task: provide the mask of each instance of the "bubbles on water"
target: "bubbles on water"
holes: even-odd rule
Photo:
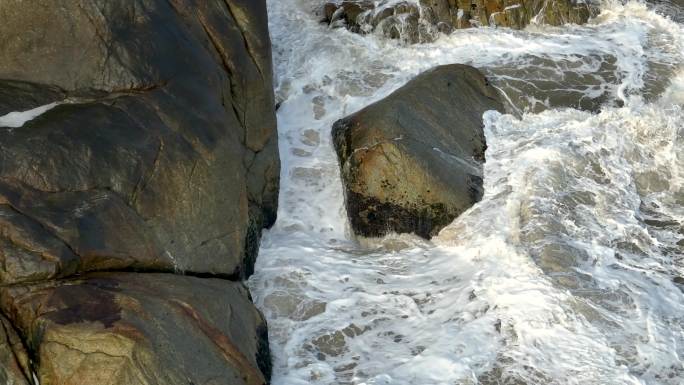
[[[487,179],[489,166],[498,169],[497,161],[502,158],[508,165],[502,170],[514,170],[508,180],[516,174],[512,192],[522,191],[519,207],[519,233],[513,238],[556,288],[570,292],[572,306],[565,311],[589,322],[589,326],[601,332],[606,348],[614,350],[615,358],[611,366],[621,363],[629,367],[631,376],[649,381],[676,384],[682,377],[681,360],[684,331],[681,322],[684,311],[684,299],[671,282],[681,272],[684,265],[663,250],[665,239],[678,239],[675,233],[682,224],[682,217],[667,211],[669,222],[645,221],[643,202],[657,200],[656,208],[665,208],[659,198],[672,196],[664,179],[672,180],[669,160],[674,154],[677,143],[667,139],[680,130],[684,115],[679,109],[668,114],[651,104],[628,108],[607,108],[596,116],[571,110],[563,112],[557,111],[525,116],[520,121],[505,116],[493,118],[487,139],[490,147],[485,173]],[[595,374],[587,383],[614,383]],[[660,231],[670,231],[669,236],[656,237],[654,226]],[[553,369],[535,366],[538,371],[553,373]],[[650,189],[638,188],[646,180]],[[652,349],[661,343],[668,349]],[[536,156],[526,156],[531,150]]]
[[[527,55],[514,58],[502,65],[485,68],[494,84],[505,91],[517,111],[540,112],[549,108],[562,107],[573,107],[585,110],[598,111],[602,105],[610,102],[615,94],[617,71],[616,58],[609,54],[592,53],[588,55],[577,55],[573,54],[548,56]]]

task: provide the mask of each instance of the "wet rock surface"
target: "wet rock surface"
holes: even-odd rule
[[[193,384],[264,384],[270,371],[270,365],[265,323],[260,313],[253,308],[246,288],[240,283],[217,279],[204,279],[167,274],[93,273],[76,279],[7,288],[2,290],[3,310],[27,339],[29,347],[35,353],[39,368],[36,373],[42,384]]]
[[[386,98],[334,123],[333,131],[334,144],[338,155],[345,192],[345,203],[352,228],[357,235],[376,237],[392,232],[412,232],[428,239],[482,197],[482,167],[486,145],[483,131],[482,114],[489,109],[503,111],[503,106],[496,91],[476,68],[463,65],[448,65],[435,68],[418,76]]]
[[[10,385],[26,385],[30,384],[31,375],[29,367],[29,360],[28,355],[19,336],[14,329],[13,325],[5,317],[0,315],[0,383]]]
[[[76,254],[79,271],[131,268],[190,272],[245,277],[251,272],[261,228],[275,222],[279,168],[271,74],[271,58],[264,2],[222,1],[199,2],[188,0],[168,2],[141,0],[78,4],[70,1],[36,2],[35,12],[25,12],[23,2],[7,1],[0,4],[2,42],[0,52],[5,59],[0,64],[0,79],[13,79],[0,85],[1,110],[24,111],[48,102],[66,102],[15,129],[0,128],[0,203],[13,209],[26,221],[33,221],[64,242]],[[70,275],[72,265],[61,258],[48,258],[40,263],[51,266],[50,278]],[[21,282],[25,277],[6,272],[4,283]],[[46,238],[41,235],[26,241],[38,245]]]
[[[422,0],[418,3],[410,2],[391,3],[360,0],[346,0],[337,2],[329,2],[324,5],[322,12],[325,22],[333,26],[344,26],[354,32],[367,33],[378,31],[389,38],[402,39],[411,43],[431,41],[437,32],[448,33],[456,29],[484,26],[496,26],[522,29],[532,23],[559,25],[570,23],[581,24],[586,22],[592,15],[597,14],[597,7],[588,2],[572,0]]]
[[[9,0],[0,2],[0,57],[0,187],[0,300],[5,318],[0,317],[0,384],[32,384],[34,372],[41,384],[262,384],[268,381],[271,368],[265,324],[240,282],[252,273],[262,230],[275,222],[279,184],[279,164],[269,35],[265,1],[221,0],[149,0],[81,1]],[[38,108],[42,111],[27,118],[20,113]],[[6,123],[17,114],[21,123]]]

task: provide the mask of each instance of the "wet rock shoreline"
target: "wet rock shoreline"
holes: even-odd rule
[[[0,305],[3,336],[0,340],[0,382],[10,384],[215,384],[265,384],[270,378],[270,358],[266,325],[241,281],[252,273],[262,229],[275,223],[280,173],[272,77],[272,62],[265,1],[126,0],[106,1],[7,1],[0,2],[0,55],[0,115],[55,103],[54,107],[16,127],[0,127]]]
[[[419,75],[386,98],[336,122],[332,134],[340,165],[347,211],[351,226],[356,236],[379,237],[391,232],[413,233],[428,239],[482,198],[482,167],[486,145],[483,130],[482,114],[489,110],[504,111],[503,104],[498,93],[478,70],[470,66],[454,64],[437,67]]]
[[[378,31],[383,35],[393,39],[400,39],[409,43],[429,42],[433,40],[438,33],[449,33],[457,29],[488,26],[522,29],[533,23],[541,24],[558,25],[569,23],[582,24],[599,12],[597,6],[590,2],[571,0],[421,0],[417,3],[408,1],[395,3],[379,2],[363,0],[345,0],[334,2],[326,2],[321,11],[324,22],[334,27],[345,27],[352,32],[366,34]]]

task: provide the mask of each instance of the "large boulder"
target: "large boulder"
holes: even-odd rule
[[[335,26],[345,26],[353,32],[368,33],[378,30],[389,38],[399,38],[411,43],[430,41],[435,37],[436,32],[450,32],[454,30],[482,26],[496,26],[522,29],[532,23],[559,25],[567,23],[583,24],[599,10],[590,1],[576,0],[422,0],[418,3],[404,1],[396,2],[360,0],[344,0],[324,3],[322,12],[326,23]]]
[[[279,169],[271,58],[265,1],[224,0],[85,0],[3,0],[0,4],[0,80],[0,98],[0,116],[13,111],[23,111],[54,102],[58,105],[20,127],[0,128],[0,211],[0,244],[7,246],[0,254],[0,283],[14,283],[64,277],[77,272],[118,269],[188,272],[238,278],[251,274],[262,228],[275,222]]]
[[[412,232],[428,239],[482,197],[482,167],[486,146],[483,130],[482,114],[488,110],[504,111],[497,92],[476,68],[457,64],[437,67],[418,76],[386,98],[336,122],[333,127],[333,138],[339,161],[345,191],[346,205],[352,229],[358,235],[376,237],[391,232]]]
[[[41,384],[58,385],[149,385],[227,384],[264,385],[270,370],[267,335],[263,317],[252,305],[246,288],[240,283],[219,279],[205,279],[164,274],[114,273],[94,273],[75,279],[2,288],[2,309],[26,338],[28,347],[35,353],[34,359],[38,365],[37,378]],[[4,347],[0,341],[0,358],[4,358]]]
[[[0,8],[0,220],[0,383],[23,385],[37,380],[46,385],[231,384],[264,385],[271,374],[265,322],[250,300],[248,291],[237,281],[251,275],[262,229],[275,221],[279,180],[279,166],[270,46],[265,0],[2,0]]]

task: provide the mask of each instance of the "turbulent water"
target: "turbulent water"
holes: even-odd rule
[[[264,237],[255,273],[249,283],[255,300],[268,319],[274,364],[273,384],[684,384],[684,34],[683,17],[667,4],[604,3],[602,13],[585,26],[548,27],[532,26],[524,31],[488,28],[461,30],[428,44],[408,45],[373,35],[362,36],[321,24],[316,13],[320,0],[270,0],[269,9],[276,68],[280,143],[283,170],[278,223]],[[331,123],[389,94],[421,71],[446,63],[466,63],[482,68],[507,97],[509,114],[487,112],[484,117],[487,143],[484,198],[429,242],[407,235],[396,235],[376,240],[355,240],[349,235],[336,157],[331,146]]]

